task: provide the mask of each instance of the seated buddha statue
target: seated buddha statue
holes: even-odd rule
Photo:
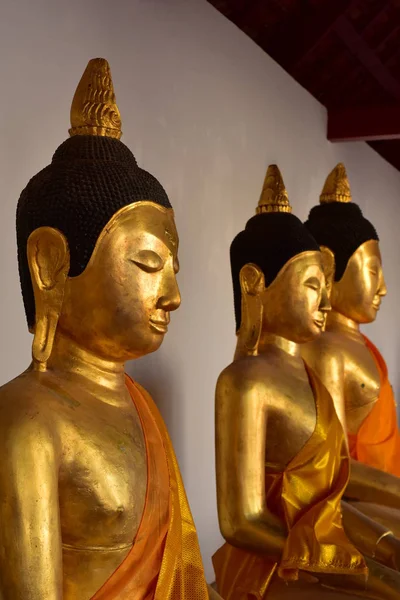
[[[78,87],[72,104],[70,137],[55,151],[51,164],[34,176],[20,196],[17,212],[17,235],[20,278],[28,326],[33,335],[31,367],[0,389],[0,441],[2,461],[0,472],[0,596],[2,600],[205,600],[209,597],[196,532],[174,453],[164,422],[149,394],[125,374],[124,363],[158,349],[168,328],[170,315],[181,303],[176,278],[178,267],[178,236],[170,201],[158,180],[138,166],[132,152],[120,141],[121,123],[108,64],[103,58],[90,61]]]
[[[339,163],[328,177],[320,198],[320,204],[312,208],[306,226],[325,251],[330,268],[331,289],[330,294],[332,309],[327,318],[326,331],[318,338],[303,346],[303,357],[321,379],[331,395],[347,435],[352,464],[350,480],[346,495],[359,503],[358,507],[390,526],[400,537],[400,434],[397,421],[393,391],[388,378],[388,372],[384,359],[376,347],[360,330],[360,326],[375,320],[383,297],[386,293],[378,236],[374,227],[363,215],[358,205],[351,201],[350,188],[344,165]]]
[[[378,599],[398,598],[400,591],[400,541],[388,530],[342,500],[349,476],[349,456],[344,432],[329,393],[313,370],[305,365],[300,353],[301,345],[321,335],[330,306],[323,268],[322,253],[317,243],[298,218],[292,212],[279,169],[272,164],[268,169],[256,214],[232,242],[230,251],[237,331],[237,345],[234,360],[220,375],[216,389],[216,457],[218,512],[221,532],[226,542],[213,557],[218,592],[225,600],[328,599],[364,597]]]

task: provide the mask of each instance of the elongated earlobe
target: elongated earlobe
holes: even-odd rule
[[[32,354],[35,370],[45,371],[52,351],[55,333],[62,307],[66,280],[68,275],[70,263],[68,245],[64,235],[57,230],[49,227],[42,227],[37,229],[29,236],[27,247],[27,253],[35,300],[35,321],[34,338],[32,348]]]
[[[239,330],[236,350],[235,355],[235,360],[244,356],[256,356],[258,353],[258,347],[262,330],[263,308],[261,294],[265,287],[265,282],[263,273],[257,265],[249,263],[243,267],[240,272],[241,298],[241,325]]]

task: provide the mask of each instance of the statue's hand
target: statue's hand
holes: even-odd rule
[[[374,558],[383,564],[385,564],[395,570],[400,572],[400,539],[396,537],[388,531],[388,534],[383,536],[378,542],[376,546],[376,550]],[[387,558],[381,561],[381,557]]]

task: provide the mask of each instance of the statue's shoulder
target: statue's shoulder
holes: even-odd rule
[[[325,385],[329,385],[326,383],[334,380],[337,385],[341,381],[341,377],[344,376],[345,368],[345,359],[343,351],[342,343],[338,334],[333,332],[324,332],[318,338],[311,342],[302,345],[301,353],[302,357],[305,362]]]
[[[302,345],[302,355],[313,355],[320,357],[324,355],[327,356],[338,356],[338,352],[342,346],[343,342],[341,334],[334,332],[325,331],[312,341]]]
[[[315,345],[317,347],[329,349],[330,348],[335,348],[340,347],[343,342],[343,337],[341,333],[330,331],[325,331],[320,335],[312,342],[310,342],[311,345]]]
[[[40,384],[40,382],[33,372],[27,371],[0,387],[0,435],[10,429],[19,427],[27,429],[43,429],[47,427],[50,429],[53,425],[52,420],[54,413],[51,400],[54,394],[51,390]]]
[[[23,481],[23,486],[19,491],[19,500],[21,505],[27,506],[30,515],[34,515],[35,496],[30,496],[31,489],[45,489],[37,487],[45,483],[48,490],[52,485],[57,486],[58,467],[62,456],[62,448],[55,417],[56,413],[48,407],[51,402],[51,393],[45,389],[41,389],[34,377],[27,372],[17,377],[0,388],[0,453],[2,457],[2,467],[0,481],[0,494],[9,499],[14,495],[16,482]],[[29,484],[30,477],[33,483]]]
[[[218,378],[216,391],[217,397],[230,392],[239,395],[245,395],[256,392],[259,393],[261,389],[268,390],[270,382],[275,379],[276,375],[273,363],[265,359],[265,357],[256,356],[254,357],[245,357],[234,361],[223,370]]]

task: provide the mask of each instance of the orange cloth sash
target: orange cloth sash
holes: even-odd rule
[[[93,600],[208,600],[208,593],[196,531],[173,448],[166,427],[160,414],[152,399],[138,384],[126,377],[127,387],[140,417],[146,444],[148,476],[145,506],[138,532],[131,550],[121,565],[97,593],[93,596]]]
[[[396,406],[393,391],[388,378],[387,366],[381,354],[369,339],[363,336],[366,344],[374,359],[380,375],[380,396],[369,414],[363,422],[357,433],[348,435],[350,452],[352,458],[366,464],[400,477],[400,431],[397,423]]]
[[[362,556],[349,541],[342,527],[341,500],[349,478],[349,458],[344,434],[329,393],[316,376],[308,369],[309,379],[314,393],[317,416],[314,433],[281,473],[271,472],[266,468],[266,502],[270,511],[281,519],[288,533],[280,563],[271,558],[234,547],[227,543],[218,550],[213,559],[218,589],[224,600],[246,600],[250,598],[260,600],[268,596],[267,592],[270,581],[275,572],[286,581],[298,579],[299,570],[314,572],[345,574],[366,574],[368,570]]]

